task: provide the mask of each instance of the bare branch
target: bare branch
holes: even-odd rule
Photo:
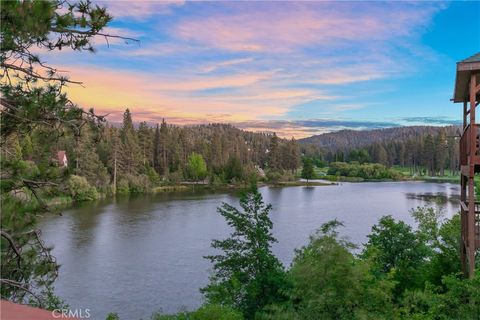
[[[104,33],[97,32],[91,31],[85,31],[72,29],[52,28],[51,27],[50,31],[59,33],[76,34],[84,35],[89,36],[94,36],[96,35],[111,38],[115,38],[129,41],[133,41],[139,43],[140,43],[140,40],[128,37],[120,36],[116,35],[112,35]]]
[[[43,76],[32,70],[30,70],[26,68],[19,67],[12,64],[2,62],[0,65],[3,68],[9,70],[7,69],[15,70],[19,72],[23,73],[31,77],[41,79],[47,81],[58,81],[82,85],[82,82],[73,81],[66,78],[52,77],[47,77]]]
[[[9,242],[10,246],[17,256],[17,264],[20,269],[20,260],[22,259],[20,251],[16,245],[13,239],[10,235],[10,234],[3,230],[0,230],[1,237],[5,238],[8,242]]]
[[[28,288],[28,286],[20,282],[15,281],[8,279],[0,279],[0,283],[1,283],[14,287],[18,288],[28,293],[34,297],[38,302],[40,307],[43,307],[43,303],[41,299],[34,293]]]

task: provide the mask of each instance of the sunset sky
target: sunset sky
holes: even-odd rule
[[[72,80],[82,81],[85,87],[70,85],[68,90],[72,100],[84,107],[94,107],[97,113],[110,113],[109,121],[120,121],[125,108],[130,108],[135,121],[159,122],[164,117],[169,123],[186,124],[227,122],[248,130],[274,131],[281,136],[298,138],[345,128],[362,129],[421,124],[442,125],[459,123],[462,106],[451,103],[455,73],[455,63],[480,51],[480,2],[196,2],[96,2],[107,6],[115,19],[106,32],[140,39],[140,44],[110,40],[109,47],[102,38],[96,39],[97,54],[65,51],[42,55],[44,60],[68,72]]]

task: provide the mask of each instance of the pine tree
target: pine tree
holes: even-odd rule
[[[261,195],[254,187],[250,192],[243,195],[240,199],[240,209],[225,203],[217,210],[234,230],[226,240],[215,240],[211,243],[213,248],[222,251],[222,253],[205,257],[213,263],[214,273],[210,280],[210,284],[202,290],[208,302],[229,306],[242,311],[246,319],[253,319],[256,312],[261,310],[265,306],[285,297],[282,291],[285,281],[285,277],[282,265],[272,252],[271,247],[276,240],[273,236],[271,230],[273,225],[269,217],[271,205],[265,205]]]
[[[431,134],[428,134],[424,139],[423,160],[423,164],[426,168],[430,176],[434,176],[435,174],[435,151],[434,140]]]
[[[159,149],[161,158],[161,166],[162,174],[167,175],[168,173],[169,166],[168,165],[168,157],[169,136],[167,124],[163,118],[160,128],[160,144]]]
[[[268,167],[272,170],[277,171],[281,169],[281,159],[279,143],[279,139],[275,133],[272,135],[269,148],[268,165]]]
[[[138,132],[138,137],[139,147],[141,151],[142,155],[142,163],[144,168],[153,164],[153,157],[152,153],[153,145],[151,131],[146,122],[140,122]]]
[[[123,125],[121,131],[121,138],[123,146],[122,151],[121,157],[127,174],[136,174],[139,170],[141,162],[141,151],[138,143],[138,139],[134,128],[131,114],[128,108],[127,108],[124,114],[123,121]]]
[[[444,172],[447,154],[448,150],[447,149],[447,143],[446,134],[444,129],[441,129],[438,133],[435,139],[434,145],[435,151],[435,171],[439,173],[442,177],[444,174]]]
[[[83,1],[66,5],[60,0],[49,1],[3,1],[0,7],[2,20],[1,27],[1,52],[0,59],[3,78],[1,87],[2,107],[0,111],[1,142],[2,148],[12,135],[23,133],[41,133],[43,142],[41,146],[46,152],[35,152],[35,142],[32,136],[32,159],[41,163],[51,162],[53,149],[57,147],[58,137],[67,134],[78,134],[82,126],[90,122],[103,121],[103,117],[98,117],[93,112],[86,112],[71,102],[61,88],[66,84],[74,82],[58,74],[56,68],[45,63],[33,49],[39,52],[46,50],[53,52],[68,48],[78,51],[94,51],[92,40],[101,32],[112,19],[105,8],[94,5],[89,1]],[[2,154],[1,160],[2,174],[1,191],[2,195],[1,252],[1,298],[21,303],[29,303],[46,308],[62,308],[61,301],[53,295],[52,284],[58,273],[58,267],[48,248],[42,242],[35,222],[37,214],[47,209],[40,196],[26,206],[14,197],[7,196],[19,190],[28,189],[36,195],[62,177],[55,174],[36,174],[36,164]]]
[[[154,138],[153,143],[153,164],[154,168],[158,174],[164,173],[163,172],[161,168],[160,151],[160,131],[159,126],[157,123],[155,130]]]
[[[85,177],[90,184],[97,187],[103,187],[109,184],[109,176],[106,168],[99,158],[96,146],[97,144],[94,138],[94,129],[89,126],[83,126],[80,137],[76,155],[78,166],[75,170],[75,174],[81,176]]]
[[[302,170],[301,175],[302,178],[307,180],[307,185],[308,183],[308,181],[315,178],[315,175],[313,162],[311,158],[304,158],[303,161],[303,166]]]

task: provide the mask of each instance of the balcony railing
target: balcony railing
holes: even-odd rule
[[[475,201],[475,220],[474,224],[475,244],[476,248],[480,248],[480,202]],[[467,221],[468,217],[466,216],[468,212],[468,202],[469,201],[465,202],[461,201],[461,206],[465,215],[462,220],[462,227],[461,225],[463,235],[468,235],[468,223]],[[468,239],[462,239],[465,241]]]
[[[473,126],[469,124],[464,130],[460,140],[460,165],[469,165],[469,157],[472,156],[471,160],[473,163],[477,163],[480,156],[480,124],[474,124]],[[474,151],[472,154],[471,146],[470,141],[471,143],[472,132],[471,134],[472,126],[476,132],[475,137],[475,141],[476,139]]]

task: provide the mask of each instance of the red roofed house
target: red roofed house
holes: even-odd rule
[[[62,150],[57,152],[57,162],[59,167],[64,167],[65,169],[68,165],[68,160],[66,155],[66,151]]]

